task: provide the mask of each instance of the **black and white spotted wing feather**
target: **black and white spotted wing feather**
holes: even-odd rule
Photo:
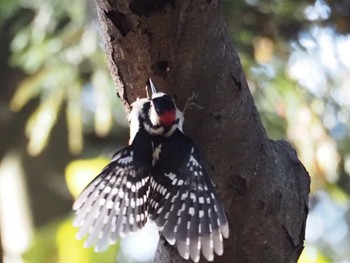
[[[208,261],[212,261],[214,257],[214,252],[221,256],[223,252],[223,237],[227,238],[229,235],[229,229],[224,209],[219,201],[213,185],[203,166],[198,150],[192,141],[180,131],[176,130],[173,135],[168,138],[162,140],[155,150],[157,162],[152,170],[151,185],[151,194],[149,197],[149,212],[151,219],[155,221],[163,235],[170,244],[176,244],[180,255],[186,259],[190,258],[196,262],[200,259],[200,250]]]
[[[86,247],[95,246],[95,251],[100,251],[105,249],[111,243],[131,232],[141,229],[146,223],[148,214],[147,209],[147,201],[150,189],[149,190],[150,171],[152,160],[152,143],[148,134],[143,128],[136,135],[131,145],[124,148],[115,154],[112,161],[103,170],[85,189],[77,199],[73,205],[76,215],[74,222],[75,226],[80,227],[76,238],[80,239],[87,234],[88,234],[85,244]]]

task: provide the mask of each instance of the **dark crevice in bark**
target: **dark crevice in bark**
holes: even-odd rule
[[[243,197],[245,196],[248,190],[248,188],[246,180],[238,175],[235,175],[231,176],[231,183],[232,189],[239,195],[237,196]]]
[[[127,17],[121,13],[115,10],[111,10],[113,11],[109,11],[105,12],[106,17],[108,18],[119,31],[122,36],[125,37],[132,29],[132,25]]]
[[[163,78],[166,78],[166,76],[170,69],[169,70],[169,65],[168,61],[159,61],[155,63],[151,66],[152,72],[156,75],[157,75]]]
[[[175,5],[176,0],[155,0],[151,1],[137,0],[132,0],[129,5],[131,12],[139,16],[149,16],[153,13],[162,12],[169,3],[173,8]]]

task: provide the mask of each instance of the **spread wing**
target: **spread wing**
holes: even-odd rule
[[[114,242],[119,238],[125,236],[127,233],[136,231],[144,226],[147,220],[147,208],[146,203],[149,193],[149,171],[150,167],[143,164],[135,158],[135,152],[133,146],[128,146],[115,154],[113,160],[103,170],[85,189],[77,199],[73,205],[76,215],[73,225],[80,228],[76,237],[80,239],[88,233],[88,237],[85,243],[85,247],[95,246],[95,251],[100,251],[106,249],[110,243]]]
[[[159,146],[159,160],[154,167],[151,178],[151,190],[149,210],[150,216],[159,227],[167,241],[171,244],[176,244],[179,252],[185,259],[191,258],[195,263],[200,259],[200,250],[208,261],[212,261],[214,257],[214,252],[221,256],[223,252],[223,237],[228,238],[229,234],[228,222],[223,207],[220,202],[212,182],[204,168],[198,151],[193,143],[189,138],[179,131]],[[173,165],[171,172],[162,166],[163,161],[168,161],[167,167]]]

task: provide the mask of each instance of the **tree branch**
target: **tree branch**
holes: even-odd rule
[[[197,103],[206,107],[201,110],[195,108],[186,112],[185,132],[196,141],[207,160],[208,167],[226,209],[230,223],[230,238],[225,243],[225,251],[223,256],[215,258],[215,262],[282,262],[296,262],[303,248],[304,233],[310,180],[306,171],[298,159],[294,150],[286,141],[272,141],[268,139],[250,93],[238,56],[233,47],[221,14],[220,0],[194,1],[158,0],[154,1],[136,0],[97,0],[97,7],[111,73],[117,87],[117,92],[127,110],[136,97],[145,97],[146,80],[150,77],[160,89],[173,97],[181,109],[185,102],[194,92],[198,93]],[[177,250],[161,239],[154,262],[188,262],[178,256]]]

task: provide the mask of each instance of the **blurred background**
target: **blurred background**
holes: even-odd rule
[[[7,263],[28,262],[36,263],[117,262],[138,262],[150,260],[146,252],[139,258],[131,258],[128,251],[128,241],[112,246],[104,253],[95,254],[92,249],[83,249],[83,241],[75,241],[76,230],[72,226],[71,206],[74,198],[81,190],[106,164],[114,151],[128,143],[128,129],[124,112],[107,69],[94,4],[83,0],[0,0],[0,140],[0,260]],[[236,48],[240,56],[251,90],[269,136],[273,139],[285,138],[293,144],[312,179],[309,214],[306,232],[306,246],[299,263],[350,263],[350,234],[349,230],[350,212],[350,114],[350,0],[226,0],[223,6],[224,14]],[[145,247],[146,242],[140,236],[138,249]],[[158,237],[152,236],[155,244]],[[146,248],[151,252],[155,247]]]

